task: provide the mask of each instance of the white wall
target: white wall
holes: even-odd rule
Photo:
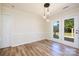
[[[61,12],[57,14],[50,17],[51,21],[49,24],[51,24],[47,27],[49,27],[48,31],[49,35],[49,39],[53,40],[52,31],[53,33],[52,29],[52,25],[53,27],[52,22],[52,21],[57,20],[61,21],[62,23],[64,19],[76,17],[77,21],[76,22],[75,30],[77,30],[77,28],[79,31],[79,28],[78,28],[79,26],[78,24],[79,22],[78,18],[79,20],[79,8],[75,8],[73,9],[68,9]],[[61,34],[60,40],[57,40],[58,42],[68,45],[75,47],[77,47],[78,49],[79,45],[78,47],[79,42],[78,44],[79,40],[78,37],[79,36],[75,35],[75,42],[77,43],[73,43],[77,46],[72,45],[72,43],[70,43],[63,41],[64,39],[63,38],[63,34],[61,33],[60,36]],[[63,24],[61,24],[61,29],[62,27],[61,31],[62,31],[63,27]],[[76,34],[76,31],[75,32]]]
[[[0,3],[0,46],[2,46],[2,8]]]
[[[18,13],[20,12],[16,13],[15,18],[17,20],[14,20],[14,35],[13,40],[14,38],[13,42],[14,40],[13,45],[15,44],[15,45],[27,43],[36,41],[41,40],[46,38],[46,32],[45,25],[45,21],[41,18],[36,15],[28,13],[24,14],[25,13]]]
[[[47,33],[46,33],[47,28],[46,28],[46,22],[40,16],[36,15],[29,12],[26,12],[13,8],[10,7],[10,8],[9,7],[3,7],[3,14],[2,14],[3,19],[0,19],[0,21],[3,21],[0,23],[0,26],[2,22],[2,26],[0,27],[0,31],[1,31],[0,34],[2,35],[2,39],[0,39],[0,48],[9,47],[9,46],[17,46],[17,45],[21,45],[21,44],[27,44],[27,43],[31,43],[32,42],[38,41],[43,39],[46,39],[47,38]],[[2,27],[2,30],[1,30],[1,27]],[[2,42],[2,45],[1,45]],[[2,32],[2,34],[1,33]]]

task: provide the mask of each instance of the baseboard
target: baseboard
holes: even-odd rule
[[[26,44],[34,43],[35,42],[43,40],[49,40],[47,39],[38,39],[40,40],[36,40],[32,41],[19,44],[16,44],[9,47],[14,47]]]

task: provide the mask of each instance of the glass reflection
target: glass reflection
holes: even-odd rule
[[[59,39],[59,21],[55,21],[53,25],[53,34],[54,32],[53,36],[54,38]]]

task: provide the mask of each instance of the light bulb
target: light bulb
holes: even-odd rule
[[[51,14],[49,13],[51,12],[47,12],[47,15]]]
[[[44,19],[46,19],[46,16],[43,16]]]
[[[48,19],[45,20],[48,22],[50,22],[50,20]]]

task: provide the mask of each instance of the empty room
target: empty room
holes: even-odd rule
[[[0,3],[0,56],[79,56],[79,3]]]

